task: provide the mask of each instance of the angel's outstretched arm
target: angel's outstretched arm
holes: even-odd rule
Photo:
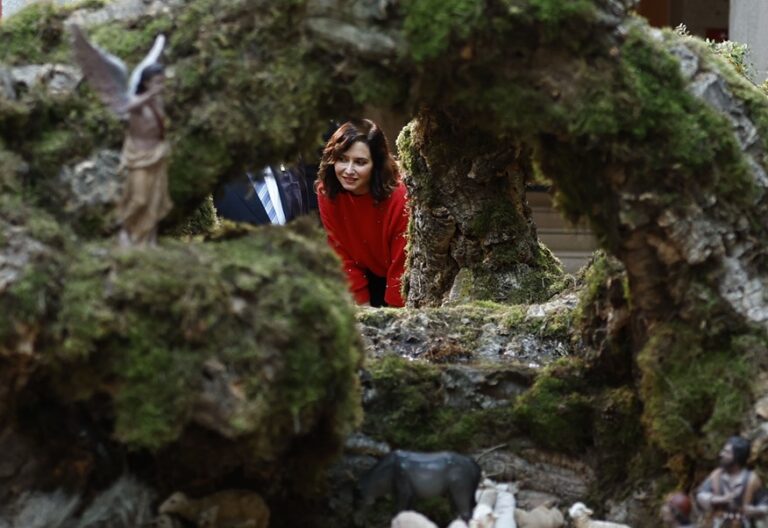
[[[127,113],[135,110],[148,103],[151,99],[162,91],[164,87],[161,85],[156,85],[139,95],[134,97],[124,105],[120,109],[122,113]]]

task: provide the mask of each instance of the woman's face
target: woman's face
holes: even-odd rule
[[[352,144],[341,156],[334,164],[334,168],[336,176],[342,187],[353,194],[358,195],[362,195],[370,192],[370,183],[373,167],[373,163],[369,146],[363,142],[359,141]]]

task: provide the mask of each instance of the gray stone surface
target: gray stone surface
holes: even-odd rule
[[[524,315],[517,325],[510,323],[509,316],[505,309],[484,308],[479,306],[416,310],[362,310],[359,317],[361,330],[369,355],[377,357],[393,354],[405,357],[432,359],[453,353],[466,359],[494,363],[503,363],[510,367],[531,368],[540,368],[565,355],[569,346],[569,339],[565,334],[548,330],[556,319],[567,316],[577,304],[577,294],[565,293],[546,303],[526,306]]]
[[[13,78],[10,69],[0,65],[0,97],[11,100],[16,100],[16,91],[14,87]]]
[[[81,9],[74,12],[65,20],[65,25],[76,24],[86,27],[105,23],[111,21],[132,21],[144,16],[155,16],[167,13],[172,9],[183,4],[184,0],[116,0],[108,3],[102,8],[97,10]]]
[[[712,211],[717,201],[715,196],[703,199],[695,206],[690,206],[684,211],[666,210],[658,219],[659,225],[666,228],[668,236],[675,244],[683,259],[690,264],[702,264],[710,259],[719,259],[722,278],[719,282],[719,293],[735,311],[750,321],[764,325],[768,324],[768,299],[765,294],[768,282],[746,257],[754,248],[755,240],[740,240],[740,232],[747,230],[748,226],[733,226],[726,220],[721,222]],[[768,188],[768,175],[764,166],[766,153],[763,139],[741,100],[734,95],[719,72],[704,69],[700,61],[694,61],[695,53],[684,45],[677,43],[669,49],[681,62],[681,71],[688,81],[688,91],[730,121],[735,138],[743,151],[752,173],[756,191],[754,200],[756,205],[765,199]]]
[[[12,89],[8,91],[7,86],[5,90],[10,99],[15,98],[19,89],[27,91],[38,86],[43,86],[48,93],[55,97],[65,96],[73,92],[82,79],[82,74],[77,68],[64,64],[31,64],[10,68],[4,77],[0,72],[0,80],[5,86],[10,79]]]
[[[333,48],[350,49],[363,58],[377,60],[395,56],[401,43],[391,36],[382,32],[378,32],[350,23],[344,23],[332,18],[319,17],[307,19],[307,26],[313,37],[325,42],[328,47]]]
[[[0,236],[3,242],[0,246],[0,293],[4,292],[21,278],[32,262],[48,254],[48,247],[31,237],[25,228],[0,221]]]
[[[62,168],[59,174],[59,180],[70,196],[65,206],[65,211],[73,213],[90,208],[114,205],[118,199],[123,186],[118,174],[120,155],[117,151],[105,149],[97,152],[90,158],[79,163],[73,167],[66,166]]]

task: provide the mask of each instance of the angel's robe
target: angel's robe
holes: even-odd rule
[[[157,225],[169,212],[173,205],[168,192],[167,166],[170,149],[167,141],[161,141],[153,148],[138,148],[130,133],[125,139],[122,152],[121,170],[125,175],[126,181],[122,196],[117,208],[118,219],[124,232],[132,245],[154,244]]]

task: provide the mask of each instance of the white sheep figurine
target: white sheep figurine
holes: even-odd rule
[[[391,521],[391,528],[438,528],[436,524],[435,524],[422,514],[414,511],[402,511]]]
[[[565,523],[563,515],[558,508],[549,508],[541,504],[529,512],[516,507],[514,517],[518,528],[561,528]]]
[[[606,521],[592,520],[593,511],[587,507],[584,503],[576,502],[569,509],[569,516],[573,519],[575,528],[632,528],[627,525]]]
[[[394,518],[391,523],[391,528],[438,528],[436,524],[420,513],[412,511],[403,511]],[[458,518],[451,523],[447,528],[468,528],[467,524],[460,518]],[[493,528],[493,525],[489,525],[489,528]]]
[[[496,517],[492,508],[488,504],[482,503],[478,503],[474,509],[472,518],[469,523],[469,528],[494,528],[496,523]]]

